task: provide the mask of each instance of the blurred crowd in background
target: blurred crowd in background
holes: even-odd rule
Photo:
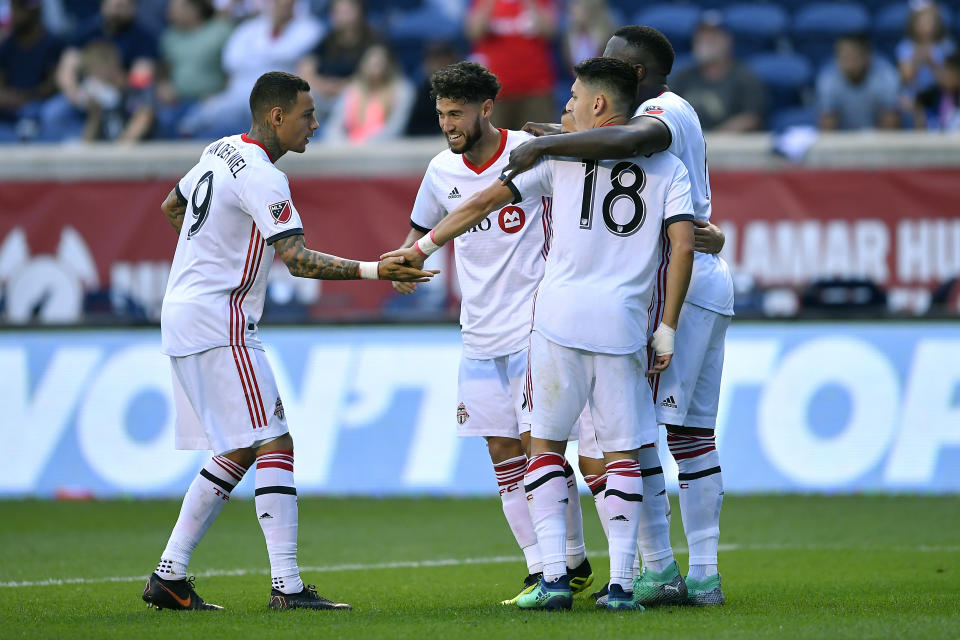
[[[426,79],[438,67],[468,57],[488,66],[503,83],[494,120],[501,127],[518,128],[528,121],[556,121],[569,92],[571,67],[581,60],[601,54],[608,36],[622,24],[648,24],[663,30],[678,53],[669,85],[694,105],[706,130],[736,132],[806,126],[824,129],[899,129],[960,130],[960,56],[952,37],[960,27],[960,2],[939,5],[929,0],[844,2],[707,0],[703,2],[644,5],[633,0],[23,0],[0,0],[0,142],[52,142],[78,140],[211,139],[245,130],[249,126],[248,93],[258,75],[276,68],[301,74],[314,89],[323,138],[360,144],[398,137],[437,134],[437,125]]]

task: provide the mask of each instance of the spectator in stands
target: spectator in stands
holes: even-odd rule
[[[357,72],[340,95],[327,122],[324,134],[327,139],[334,141],[346,141],[359,144],[396,138],[402,135],[410,113],[415,93],[412,84],[405,78],[396,61],[386,45],[376,44],[367,49],[360,61]]]
[[[466,36],[473,46],[471,57],[496,75],[502,86],[492,120],[499,128],[520,129],[527,121],[550,122],[556,118],[556,107],[554,95],[555,79],[551,42],[556,35],[558,21],[557,12],[552,0],[471,0],[471,6],[466,19]]]
[[[62,43],[46,31],[42,21],[41,0],[12,0],[10,7],[11,14],[10,33],[0,43],[0,142],[9,142],[19,139],[28,139],[34,136],[38,127],[37,119],[41,101],[47,99],[56,91],[55,72],[62,49]]]
[[[322,35],[322,24],[310,14],[295,15],[295,0],[270,0],[258,15],[243,22],[234,29],[225,46],[222,63],[228,77],[226,90],[206,99],[186,114],[180,124],[180,135],[208,139],[213,139],[245,130],[249,124],[249,94],[257,79],[264,73],[271,71],[294,72],[299,60],[316,45]]]
[[[762,128],[766,107],[766,95],[761,81],[746,67],[733,58],[733,40],[731,35],[722,25],[719,14],[708,11],[692,37],[692,51],[696,64],[691,68],[679,71],[671,76],[670,87],[690,103],[699,115],[703,130],[730,132],[740,132],[753,131]]]
[[[421,70],[422,79],[415,91],[415,95],[405,132],[406,136],[442,136],[438,123],[435,100],[431,96],[430,76],[437,70],[461,60],[461,53],[451,43],[432,43],[427,46]]]
[[[85,121],[85,106],[89,98],[82,90],[82,76],[80,72],[81,50],[89,43],[102,40],[110,42],[118,49],[129,87],[136,89],[148,89],[153,84],[156,60],[156,40],[153,35],[138,24],[135,0],[102,0],[99,14],[85,24],[80,26],[73,41],[64,51],[60,59],[56,74],[57,84],[61,93],[48,100],[42,107],[42,135],[47,139],[59,140],[78,137],[82,134]]]
[[[363,2],[359,0],[332,0],[329,9],[329,31],[320,44],[301,60],[297,72],[310,84],[317,106],[317,117],[322,123],[357,69],[361,58],[369,47],[382,41],[381,37],[368,23]]]
[[[565,57],[568,69],[572,69],[578,63],[588,58],[602,56],[607,41],[615,29],[612,16],[605,0],[571,0],[568,6],[568,26],[563,41]]]
[[[850,130],[876,128],[885,129],[897,129],[900,123],[897,108],[897,100],[899,83],[896,70],[889,62],[872,54],[869,38],[862,34],[853,34],[838,38],[835,47],[835,60],[823,70],[817,78],[816,93],[820,128],[824,130]]]
[[[943,63],[946,57],[954,51],[954,44],[949,37],[937,4],[929,0],[914,0],[911,4],[911,10],[906,31],[906,37],[896,46],[896,56],[902,87],[907,97],[912,97],[923,91],[934,87],[937,81],[936,71]]]
[[[85,141],[102,140],[124,142],[133,142],[146,138],[153,124],[152,87],[132,87],[128,81],[119,50],[112,42],[100,40],[87,44],[81,52],[80,69],[83,78],[80,89],[86,99],[84,107],[87,116],[82,136]]]
[[[160,40],[161,63],[157,88],[157,127],[159,137],[175,137],[179,120],[195,103],[222,90],[227,82],[221,64],[222,51],[233,27],[231,21],[216,17],[211,0],[170,0],[167,10],[169,26],[162,34]]]
[[[925,129],[947,131],[960,131],[960,53],[954,53],[947,57],[937,71],[937,85],[917,95],[915,114],[915,126],[920,129]]]

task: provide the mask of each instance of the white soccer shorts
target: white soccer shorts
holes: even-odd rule
[[[624,355],[595,353],[566,347],[553,343],[536,330],[531,334],[530,361],[528,367],[528,408],[531,412],[531,436],[556,441],[567,441],[585,406],[589,405],[601,451],[611,452],[632,450],[657,440],[657,427],[650,386],[645,377],[646,349]]]
[[[724,353],[725,335],[732,318],[689,303],[683,303],[675,338],[675,352],[668,369],[652,379],[658,424],[662,424],[712,429],[716,426]]]
[[[523,407],[527,354],[526,349],[516,353],[487,360],[474,359],[462,356],[459,371],[457,419],[458,436],[505,437],[519,439],[521,433],[529,431],[529,425],[521,425],[519,419]]]
[[[177,449],[208,449],[219,455],[243,448],[253,448],[288,433],[288,425],[271,368],[263,350],[246,347],[216,347],[203,352],[181,357],[171,357],[174,398],[177,413],[175,443]]]

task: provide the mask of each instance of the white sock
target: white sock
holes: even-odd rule
[[[523,480],[527,465],[527,457],[523,455],[494,464],[503,511],[509,526],[517,542],[524,554],[529,574],[542,572],[542,564],[536,534],[527,504],[526,494],[523,488]]]
[[[584,477],[590,489],[593,496],[598,516],[600,520],[604,534],[608,539],[608,518],[606,509],[604,491],[605,493],[607,476],[604,474],[599,476],[595,475],[588,475]]]
[[[670,529],[667,517],[670,507],[663,472],[657,450],[653,445],[639,449],[639,462],[642,472],[643,494],[644,498],[638,530],[638,549],[644,565],[651,571],[661,573],[675,561],[670,540]]]
[[[668,432],[668,443],[679,468],[679,499],[683,523],[689,551],[690,576],[699,579],[717,573],[717,554],[719,538],[719,521],[724,492],[720,464],[714,435],[681,435]]]
[[[605,501],[608,514],[608,542],[610,557],[610,583],[619,585],[627,591],[632,589],[633,568],[636,557],[637,541],[637,530],[643,498],[642,494],[643,486],[640,465],[635,461],[627,460],[606,463],[607,475],[607,485],[605,493]]]
[[[571,569],[578,567],[586,558],[586,549],[583,530],[583,520],[579,492],[572,466],[565,460],[564,470],[568,493],[568,503],[566,513],[566,565]]]
[[[271,565],[272,587],[286,594],[298,593],[304,589],[300,576],[297,560],[298,507],[293,470],[293,450],[278,450],[258,456],[256,463],[256,478],[255,501],[257,517],[264,535]]]
[[[215,456],[203,467],[186,492],[178,518],[156,570],[157,575],[168,580],[185,579],[188,564],[192,553],[228,500],[230,493],[246,472],[246,468],[222,456]]]
[[[553,581],[566,574],[566,514],[569,497],[564,470],[565,460],[562,455],[554,453],[543,453],[530,459],[524,480],[526,493],[542,559],[544,580]]]

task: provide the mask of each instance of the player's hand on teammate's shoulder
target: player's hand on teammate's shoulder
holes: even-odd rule
[[[378,275],[380,280],[390,280],[402,282],[427,282],[435,275],[439,273],[439,270],[422,270],[422,258],[419,265],[408,263],[403,256],[391,255],[397,252],[392,252],[381,257],[378,266]]]
[[[556,123],[544,123],[528,122],[523,126],[522,131],[529,133],[535,136],[553,135],[561,133],[561,126]]]
[[[694,250],[703,253],[711,253],[715,254],[721,251],[725,242],[725,236],[722,230],[718,227],[709,222],[698,220],[694,220]]]
[[[543,150],[538,139],[532,139],[525,142],[514,148],[510,153],[508,163],[502,172],[505,177],[504,182],[505,184],[518,174],[528,170],[536,164],[543,154]]]

